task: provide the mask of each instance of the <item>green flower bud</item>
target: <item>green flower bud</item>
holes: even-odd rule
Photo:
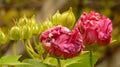
[[[63,13],[62,14],[61,21],[62,25],[69,28],[70,29],[72,29],[75,22],[75,17],[72,11],[72,10],[71,6],[70,9],[67,11]]]
[[[22,26],[27,24],[28,23],[28,19],[25,15],[24,17],[20,18],[18,22],[17,23],[18,26]]]
[[[48,20],[44,22],[39,25],[40,27],[40,33],[52,27],[53,27],[53,25],[51,21]]]
[[[38,24],[34,24],[32,27],[32,32],[35,36],[36,35],[40,34],[40,32]]]
[[[51,18],[52,23],[56,26],[57,25],[61,25],[60,22],[61,24],[60,18],[61,20],[61,15],[58,10]]]
[[[31,28],[31,31],[34,26],[35,28],[36,23],[34,15],[32,18],[28,19],[27,25]]]
[[[0,45],[3,44],[7,43],[6,42],[6,37],[4,33],[0,30]]]
[[[28,19],[27,25],[31,27],[35,25],[36,23],[34,15],[32,18]]]
[[[33,26],[35,24],[35,20],[34,16],[31,18],[27,18],[25,15],[24,17],[20,18],[18,22],[17,23],[18,26],[28,25],[29,26]]]
[[[32,32],[30,27],[26,25],[25,25],[23,26],[22,27],[22,38],[24,39],[28,39],[32,37]]]
[[[10,31],[9,34],[11,40],[20,40],[21,36],[21,31],[19,27],[17,26],[13,26]]]

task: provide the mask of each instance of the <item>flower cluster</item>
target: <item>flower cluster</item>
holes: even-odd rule
[[[15,22],[17,24],[11,28],[9,32],[10,41],[11,40],[17,40],[15,41],[25,39],[29,39],[33,36],[31,35],[39,35],[40,31],[40,27],[38,23],[37,25],[35,22],[35,18],[34,17],[30,18],[28,18],[25,16],[19,19],[19,20]]]
[[[56,19],[63,18],[58,12],[53,16],[52,21],[53,22],[54,20],[54,25],[56,20],[58,26],[56,26],[52,28],[48,29],[45,31],[41,33],[40,38],[39,38],[43,45],[43,46],[50,55],[61,58],[68,59],[66,58],[71,58],[78,55],[84,48],[84,45],[82,44],[89,44],[98,43],[98,45],[105,45],[109,44],[111,40],[112,24],[111,20],[107,18],[104,16],[101,17],[99,13],[92,11],[88,14],[86,13],[82,13],[81,17],[79,18],[74,27],[72,30],[68,30],[71,29],[71,25],[68,24],[74,24],[74,21],[61,21],[58,23],[59,20]],[[68,16],[63,16],[68,19],[63,19],[66,20],[70,20],[73,18],[68,18]],[[71,17],[74,17],[73,13],[71,13]],[[62,25],[64,26],[59,26],[59,24]],[[59,16],[59,18],[57,17],[55,16]],[[67,15],[67,12],[66,13]],[[62,24],[63,23],[65,24]]]
[[[83,38],[84,44],[92,44],[96,42],[99,44],[97,45],[104,45],[109,44],[109,43],[111,39],[112,25],[112,24],[111,20],[107,18],[104,16],[101,17],[100,14],[93,11],[92,10],[89,14],[85,13],[83,13],[77,22],[75,26],[76,29],[77,27],[80,31],[80,33],[81,33]]]

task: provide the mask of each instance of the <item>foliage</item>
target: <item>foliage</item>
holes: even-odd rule
[[[61,59],[61,63],[62,67],[80,67],[78,66],[85,67],[91,67],[90,64],[90,56],[89,58],[90,53],[87,51],[88,52],[84,51],[86,53],[81,54],[78,56],[70,59],[62,60]],[[51,65],[57,66],[57,60],[55,58],[50,57],[46,58],[47,59],[43,62]],[[93,66],[95,64],[99,56],[98,57],[98,53],[93,53],[92,58]]]
[[[27,66],[27,63],[22,63],[19,61],[17,60],[22,56],[4,56],[0,58],[0,65],[17,65],[26,64]]]
[[[25,59],[21,62],[26,63],[28,63],[28,65],[18,65],[15,67],[55,67],[47,64],[42,63],[39,59]]]

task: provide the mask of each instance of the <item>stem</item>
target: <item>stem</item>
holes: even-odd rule
[[[33,40],[36,47],[37,47],[37,44],[35,36],[34,35]]]
[[[27,43],[26,45],[24,40],[22,40],[22,44],[23,44],[26,50],[30,57],[34,58],[34,57],[29,51],[27,48]]]
[[[59,67],[61,67],[61,63],[59,58],[57,58],[58,66]]]
[[[34,55],[35,57],[39,57],[39,56],[36,52],[31,50],[28,46],[26,46],[28,51]]]
[[[90,54],[90,66],[93,67],[92,58],[92,50],[89,50]]]
[[[37,48],[37,53],[39,53],[39,55],[38,55],[41,59],[42,60],[46,58],[43,58],[42,54],[42,48],[41,45],[39,49],[41,49],[39,52],[38,48]],[[35,35],[33,38],[33,41],[36,48],[37,46],[38,47],[38,42],[37,44],[36,37]],[[37,55],[36,54],[36,56],[37,56]]]
[[[30,39],[27,40],[28,44],[28,45],[32,51],[34,51],[31,44]]]
[[[31,51],[32,53],[32,54],[36,55],[37,58],[39,56],[34,50],[31,44],[30,39],[29,38],[27,41],[28,43],[28,47],[26,44],[26,46],[30,53]]]
[[[16,53],[17,41],[14,41],[13,48],[13,55],[16,55]],[[16,67],[14,64],[13,67]],[[8,67],[9,67],[9,66],[8,65]]]
[[[17,41],[15,41],[13,45],[13,55],[16,55],[16,53]]]

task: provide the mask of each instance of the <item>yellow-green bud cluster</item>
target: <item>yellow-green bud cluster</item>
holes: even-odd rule
[[[51,22],[55,25],[61,25],[66,27],[70,29],[72,29],[75,22],[75,17],[73,11],[72,13],[72,8],[70,7],[71,8],[67,11],[61,14],[60,14],[58,10],[51,18]]]
[[[70,29],[72,29],[75,22],[75,17],[72,11],[72,8],[69,9],[69,10],[61,14],[60,13],[58,10],[53,16],[52,16],[50,20],[47,20],[39,24],[37,24],[34,17],[30,18],[28,18],[25,16],[21,18],[17,21],[16,22],[16,26],[15,26],[11,28],[9,34],[10,32],[10,39],[13,40],[28,39],[32,37],[32,35],[38,35],[44,31],[52,27],[57,25],[61,25],[66,27]]]
[[[40,33],[41,33],[46,30],[52,27],[53,27],[53,23],[51,21],[47,20],[46,21],[39,24],[40,29]]]

